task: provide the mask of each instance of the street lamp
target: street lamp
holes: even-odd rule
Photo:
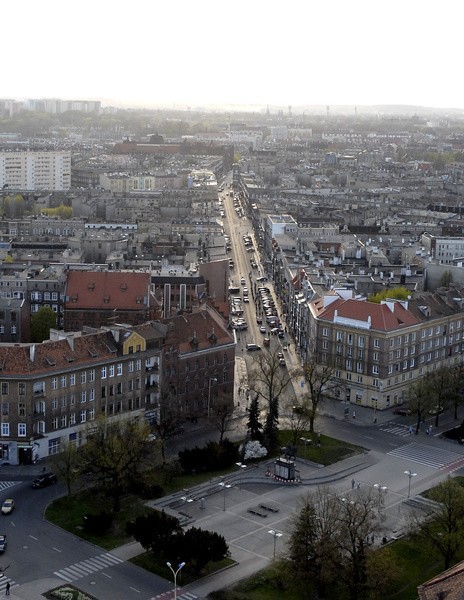
[[[240,474],[239,483],[239,487],[241,487],[242,479],[242,469],[246,469],[247,467],[247,465],[241,462],[237,462],[235,463],[240,469]]]
[[[187,563],[183,562],[178,565],[178,567],[176,571],[172,566],[170,562],[166,562],[167,565],[170,569],[173,574],[174,582],[174,600],[177,600],[177,575],[180,571],[185,565]]]
[[[382,493],[386,494],[388,491],[388,487],[384,485],[376,483],[372,486],[378,490],[379,498],[379,513],[381,509],[382,499]]]
[[[207,412],[207,417],[209,421],[210,415],[210,411],[211,393],[211,388],[212,384],[216,384],[218,380],[216,379],[218,378],[210,378],[208,384],[208,393]]]
[[[410,472],[412,471],[410,470],[405,470],[404,473],[405,474],[407,475],[409,479],[408,486],[408,498],[410,498],[411,483],[411,479],[417,475],[417,473]]]
[[[227,510],[226,509],[226,489],[229,489],[233,486],[229,484],[224,483],[226,482],[222,482],[218,484],[218,485],[223,488],[223,511]]]
[[[276,551],[276,544],[277,538],[282,537],[283,534],[272,529],[267,532],[272,535],[274,539],[273,552],[273,558],[275,561]]]

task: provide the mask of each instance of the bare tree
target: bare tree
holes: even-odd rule
[[[163,465],[166,465],[166,441],[177,429],[179,422],[179,410],[176,395],[172,388],[168,384],[161,387],[159,404],[156,417],[152,424],[157,436],[157,439],[161,453]]]
[[[280,364],[276,352],[275,354],[264,349],[254,361],[249,378],[249,385],[250,391],[265,401],[268,409],[266,419],[263,430],[263,437],[268,450],[275,448],[278,444],[279,401],[281,395],[291,382],[291,375],[289,370],[283,368]]]
[[[335,370],[333,366],[329,364],[322,364],[316,361],[313,355],[304,365],[304,376],[309,388],[308,405],[308,414],[309,418],[310,432],[314,432],[314,424],[319,407],[325,396],[338,387],[335,377]]]
[[[215,403],[213,421],[215,426],[219,432],[220,436],[219,443],[222,443],[225,435],[228,431],[231,431],[236,428],[233,425],[233,417],[234,409],[232,405],[226,400],[221,401],[220,399]]]
[[[433,399],[430,388],[425,377],[422,377],[409,386],[407,394],[408,402],[408,407],[412,414],[417,417],[415,432],[416,436],[419,432],[421,422],[424,421],[427,414],[432,408],[433,404]]]
[[[440,553],[444,561],[444,569],[448,569],[456,560],[464,546],[464,489],[455,479],[449,478],[430,491],[428,497],[436,503],[427,510],[426,518],[421,514],[414,514],[412,524],[415,535],[426,540]]]
[[[53,461],[54,468],[66,483],[68,495],[71,495],[73,482],[80,476],[80,457],[76,443],[67,442],[61,445],[59,453],[53,456]]]
[[[293,528],[289,542],[290,566],[297,578],[302,578],[306,585],[315,584],[317,597],[325,596],[329,588],[332,597],[338,597],[337,586],[343,581],[352,600],[366,598],[368,586],[369,555],[372,551],[370,544],[373,535],[379,533],[384,516],[380,510],[378,496],[370,491],[361,490],[347,498],[341,497],[329,488],[319,488],[316,492],[308,495],[302,500],[302,504],[293,521]],[[334,582],[334,571],[338,576]]]

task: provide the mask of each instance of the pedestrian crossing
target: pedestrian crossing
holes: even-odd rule
[[[79,562],[62,569],[54,572],[54,574],[69,583],[95,572],[114,566],[125,561],[109,553],[105,553]]]
[[[437,469],[445,470],[449,472],[457,469],[464,465],[464,455],[433,446],[413,442],[406,444],[387,453],[388,455],[406,459],[413,462]]]
[[[14,588],[19,586],[19,584],[8,578],[1,574],[0,579],[0,593],[1,593],[5,592],[8,581],[10,585],[10,590],[13,590]]]
[[[407,425],[392,422],[388,422],[383,424],[378,427],[379,430],[403,437],[408,437],[412,433]]]
[[[0,481],[0,491],[3,490],[5,490],[18,484],[22,482],[19,481]]]

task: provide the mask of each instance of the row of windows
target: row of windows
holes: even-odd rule
[[[201,367],[200,362],[197,358],[193,366],[188,362],[185,365],[185,372],[190,372],[193,367],[195,371],[199,371]],[[208,368],[210,365],[210,360],[207,356],[204,361],[204,368]],[[222,360],[223,364],[226,364],[228,361],[228,354],[224,352]],[[213,360],[213,364],[215,365],[219,364],[219,358],[216,354]]]
[[[336,342],[344,342],[349,345],[356,345],[360,348],[364,348],[367,342],[370,338],[368,336],[351,334],[347,332],[335,331]],[[415,332],[390,338],[389,344],[391,348],[395,346],[403,346],[410,343],[414,343],[418,334]],[[439,324],[434,326],[422,329],[420,332],[420,338],[431,337],[434,335],[447,336],[447,326],[443,324]],[[464,321],[458,320],[449,323],[449,334],[452,334],[456,331],[456,339],[459,339],[459,332],[464,324]],[[323,326],[322,331],[322,337],[329,337],[331,329]],[[373,346],[380,349],[380,338],[373,338]],[[450,335],[451,344],[454,336]]]

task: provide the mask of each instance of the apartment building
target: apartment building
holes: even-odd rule
[[[427,373],[442,366],[457,366],[462,364],[464,347],[464,322],[463,293],[459,290],[432,293],[421,292],[407,301],[387,300],[378,304],[352,298],[349,292],[327,295],[310,303],[310,349],[317,361],[334,365],[337,387],[335,396],[356,405],[368,406],[382,411],[405,401],[408,388],[413,382]]]
[[[111,417],[128,415],[144,417],[144,411],[155,407],[153,396],[145,397],[145,384],[146,366],[153,364],[160,352],[147,352],[146,340],[138,333],[130,331],[123,332],[115,330],[88,334],[74,333],[67,335],[57,332],[54,339],[37,345],[0,345],[0,391],[1,395],[0,436],[1,460],[14,464],[27,464],[36,459],[58,453],[63,443],[72,442],[79,445],[85,441],[86,427],[100,415]]]
[[[233,406],[235,340],[218,313],[208,306],[197,313],[168,319],[164,322],[150,321],[137,326],[113,325],[100,329],[86,328],[81,332],[51,331],[51,340],[38,344],[0,344],[0,460],[12,464],[30,463],[34,460],[58,453],[65,443],[84,444],[87,430],[99,416],[109,419],[140,418],[152,424],[160,418],[160,396],[163,389],[169,390],[179,418],[204,416],[219,405]]]
[[[71,151],[36,151],[28,150],[26,151],[0,151],[0,189],[7,185],[8,191],[35,190],[65,191],[70,189],[71,183]]]

